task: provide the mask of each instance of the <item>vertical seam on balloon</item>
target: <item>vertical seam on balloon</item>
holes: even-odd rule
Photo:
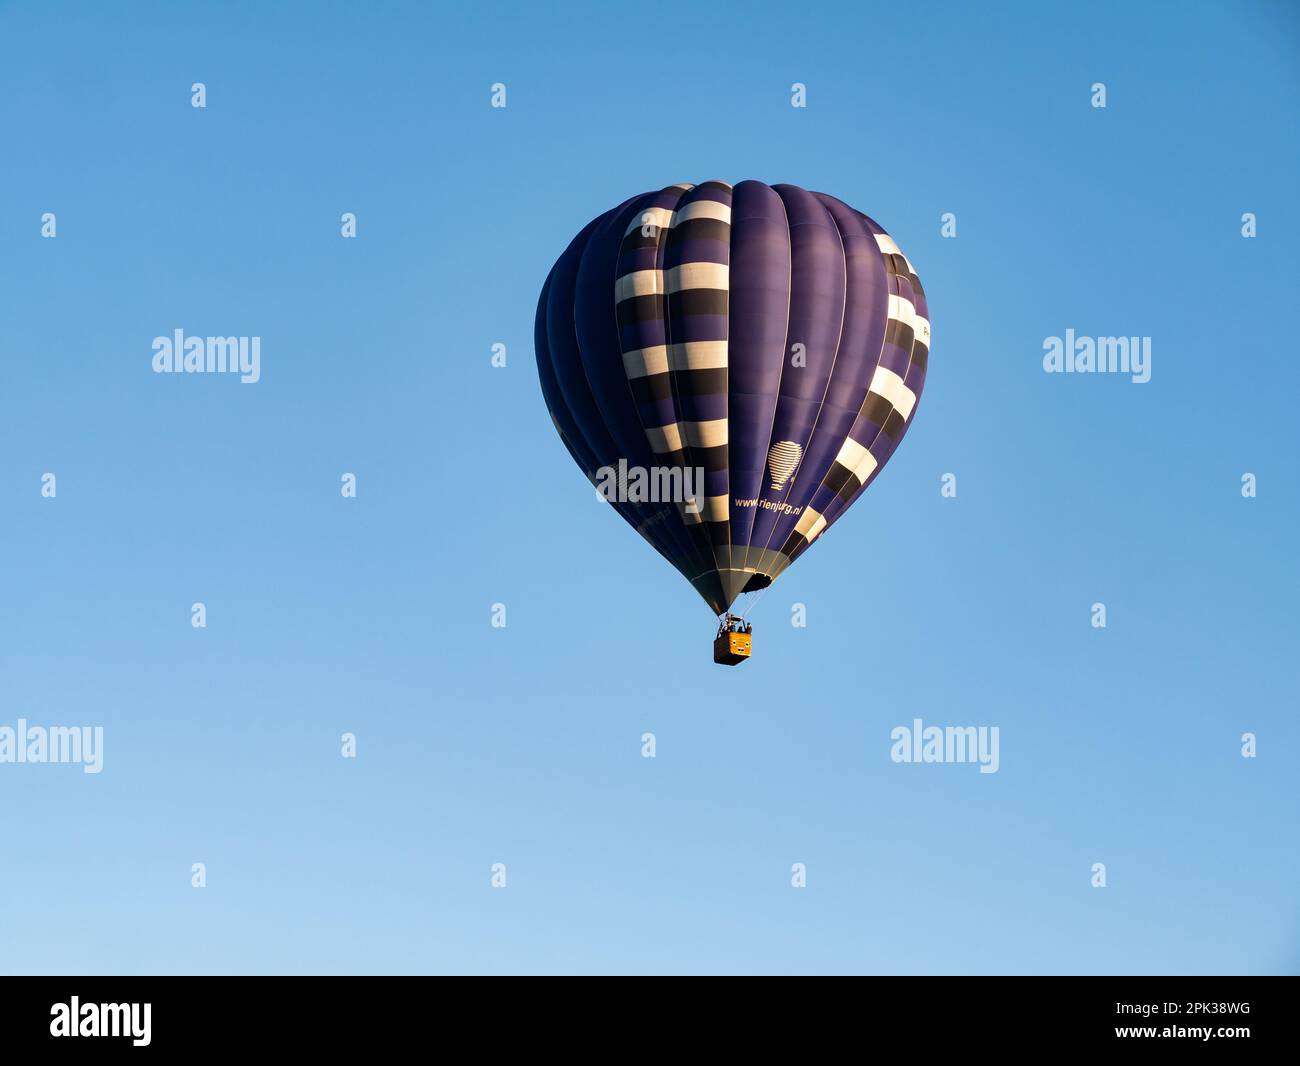
[[[822,533],[837,521],[865,492],[868,486],[873,483],[875,479],[893,453],[877,465],[865,481],[859,487],[852,497],[846,501],[838,508],[833,516],[828,519]],[[885,258],[884,251],[877,251],[885,268],[885,283],[888,297],[888,291],[891,277],[899,276],[890,266]],[[881,346],[873,368],[873,379],[875,371],[879,366],[882,359],[888,332],[888,324],[882,338]],[[884,430],[883,424],[877,430],[869,443],[865,447],[868,452],[883,434]],[[864,215],[863,217],[868,223],[868,228],[876,230],[888,237],[889,235],[884,229]],[[916,345],[915,332],[913,341],[908,350],[908,369],[910,369]],[[904,423],[904,434],[910,423],[910,417]],[[919,393],[912,413],[915,414],[915,406],[919,406]],[[852,439],[851,428],[847,439]],[[895,441],[893,449],[897,449],[897,441]],[[902,434],[898,437],[901,441]],[[906,369],[903,376],[906,377]],[[868,396],[871,390],[868,389]],[[829,506],[826,511],[829,512]]]
[[[669,225],[661,228],[656,243],[656,267],[662,281],[663,315],[665,338],[665,352],[668,363],[668,380],[675,424],[678,429],[682,456],[681,472],[685,479],[692,460],[692,451],[689,441],[676,375],[672,368],[672,303],[668,288],[666,264],[669,236],[675,226],[682,202],[697,186],[692,185],[680,194],[673,203]],[[711,574],[717,578],[717,560],[710,541],[703,515],[697,527],[687,523],[678,508],[678,517],[689,538],[695,541],[701,560],[707,564],[696,577],[704,578]]]
[[[850,500],[841,508],[839,514],[842,514],[859,499],[896,451],[912,422],[920,403],[920,391],[918,390],[912,410],[904,422],[901,430],[893,443],[891,452],[885,461],[879,464]],[[913,327],[913,339],[908,351],[908,364],[900,378],[905,381],[907,374],[914,364],[918,341],[915,327]],[[883,426],[877,434],[877,439],[883,431]],[[915,299],[912,302],[915,313]],[[904,275],[895,275],[901,278]],[[927,343],[927,355],[929,350]]]
[[[779,403],[789,337],[790,316],[792,301],[793,263],[793,247],[788,212],[784,200],[776,189],[770,186],[764,186],[776,195],[782,207],[787,230],[788,262],[786,327],[781,352],[781,369],[772,410],[772,418],[768,436],[768,447],[764,451],[764,470],[766,463],[766,455],[771,446],[771,439],[775,428],[776,414]],[[751,541],[759,510],[756,503],[746,539],[746,558],[750,558]],[[761,470],[758,485],[758,500],[762,499],[764,489]]]
[[[843,514],[865,491],[867,487],[875,478],[885,463],[881,462],[872,472],[860,487],[850,500],[846,501],[837,514],[836,518]],[[882,263],[886,263],[886,285],[888,285],[890,277],[902,277],[887,264],[885,258],[885,252],[880,252]],[[908,350],[908,365],[904,370],[903,379],[910,368],[915,349],[916,342],[914,333],[913,341]],[[881,350],[873,370],[873,380],[875,370],[879,368],[883,355],[885,341],[882,336],[882,341]],[[883,423],[873,438],[871,443],[873,446],[884,432]],[[904,421],[904,433],[910,421],[910,417]],[[877,228],[888,237],[888,233],[877,225]],[[890,456],[886,458],[885,462],[892,457],[892,451]],[[901,300],[902,297],[901,291],[898,295]],[[888,333],[888,327],[887,325],[885,337]],[[915,414],[915,404],[912,413]],[[894,445],[896,451],[897,445],[897,441]],[[869,444],[868,450],[871,448]],[[868,392],[870,395],[870,388]]]
[[[693,465],[693,455],[682,402],[682,392],[678,386],[677,372],[673,368],[672,312],[673,306],[672,294],[668,291],[667,251],[671,232],[677,225],[677,217],[685,200],[699,186],[694,186],[689,190],[684,191],[674,205],[670,226],[664,229],[664,238],[660,247],[662,254],[657,249],[656,260],[663,286],[663,316],[665,335],[665,355],[667,360],[669,389],[672,400],[675,423],[679,430],[680,448],[683,459],[682,471],[683,483]],[[700,546],[706,552],[716,574],[716,558],[709,543],[702,513],[700,527],[704,534],[705,544]]]
[[[867,390],[858,412],[854,416],[845,435],[844,441],[840,445],[841,450],[849,440],[853,440],[852,433],[853,427],[861,413],[861,408],[870,394],[870,383],[874,378],[875,370],[879,367],[885,347],[888,330],[888,306],[890,295],[890,281],[891,273],[883,254],[877,246],[876,253],[880,258],[883,274],[885,302],[886,325],[882,333],[881,341],[874,362],[870,363],[871,372],[868,378]],[[844,207],[862,219],[868,235],[875,242],[875,235],[872,231],[872,226],[884,233],[883,229],[874,223],[866,216],[845,204]],[[854,494],[853,499],[840,508],[834,516],[826,522],[819,534],[823,534],[844,512],[851,503],[855,501],[861,493]],[[828,486],[830,474],[834,471],[835,463],[833,459],[831,467],[824,475],[818,489]],[[812,542],[811,541],[791,555],[790,562],[786,564],[786,569],[794,560]],[[870,441],[873,445],[880,431]],[[818,490],[814,489],[813,499],[815,499]],[[864,448],[870,451],[870,443]],[[865,488],[865,482],[861,488]],[[826,510],[829,511],[829,504]]]
[[[712,557],[711,553],[706,553],[691,529],[678,516],[677,528],[681,528],[684,544],[689,554],[685,561],[692,562],[698,571],[693,578],[688,575],[688,580],[694,585],[699,578],[710,572],[710,568],[706,565]],[[621,330],[618,326],[618,265],[621,255],[615,257],[613,272],[609,291],[613,304],[617,334],[620,363],[625,351]],[[671,216],[668,226],[658,227],[659,231],[656,235],[655,260],[657,271],[662,276],[662,253],[666,252],[666,235],[672,224]],[[633,408],[646,439],[652,459],[658,456],[643,416],[633,394]],[[673,398],[674,420],[680,425],[680,415],[677,404],[677,398],[674,391]],[[669,341],[668,331],[666,293],[665,294],[665,341]],[[684,190],[677,198],[677,204],[685,194]],[[671,213],[675,218],[676,208],[675,203]],[[628,377],[628,387],[631,392],[631,379]],[[626,378],[626,364],[623,371]],[[646,194],[652,197],[657,194]],[[716,570],[716,563],[712,569]]]
[[[697,545],[689,535],[689,530],[681,539],[674,536],[676,526],[669,530],[665,530],[661,542],[673,552],[661,551],[665,558],[691,582],[691,578],[678,564],[679,560],[684,566],[698,565],[701,558]],[[618,359],[621,364],[623,349],[621,331],[618,325],[617,290],[618,266],[621,255],[622,234],[618,234],[620,245],[614,257],[612,266],[613,276],[608,291],[614,299],[613,307],[614,325]],[[644,432],[645,428],[641,421],[630,381],[624,372],[624,377],[632,409],[637,416],[639,428]],[[643,193],[631,198],[613,211],[614,217],[618,217],[622,209],[638,200],[644,201],[651,193]],[[633,529],[644,539],[650,540],[639,524]],[[639,204],[634,210],[634,214],[643,209]]]
[[[568,308],[568,314],[572,322],[573,342],[579,368],[592,405],[611,443],[617,451],[617,443],[603,421],[603,415],[595,400],[595,396],[582,354],[582,347],[578,330],[576,304],[578,275],[583,261],[591,244],[599,230],[599,226],[594,226],[577,257],[574,272],[573,298]],[[666,542],[648,537],[638,528],[642,522],[629,522],[640,535],[671,564],[671,557],[663,546]],[[628,516],[636,518],[643,509],[628,501],[618,501],[614,508],[621,517]],[[581,433],[581,424],[573,416],[570,404],[570,417]],[[599,465],[601,457],[593,447],[593,460]],[[593,470],[593,476],[601,467],[597,465]]]
[[[842,232],[837,221],[829,210],[816,197],[816,193],[808,193],[831,222],[837,235],[844,265],[844,301],[842,305],[841,320],[835,352],[827,378],[822,400],[819,404],[802,453],[799,464],[789,482],[782,503],[787,502],[792,494],[794,486],[803,470],[803,461],[807,458],[808,450],[815,435],[816,428],[826,401],[843,340],[845,319],[847,314],[848,274],[847,253]],[[769,550],[774,536],[780,525],[780,515],[773,524],[763,550]],[[812,492],[815,496],[816,490],[815,486]],[[769,450],[773,445],[769,441]]]
[[[693,454],[694,448],[690,440],[690,434],[686,431],[687,423],[693,420],[684,418],[680,400],[686,393],[684,388],[679,389],[678,372],[673,369],[673,343],[670,335],[666,336],[670,386],[674,401],[674,410],[677,417],[678,425],[682,427],[683,453],[685,464],[683,470],[684,478],[696,468]],[[706,542],[704,546],[712,563],[713,573],[719,574],[719,550],[713,545],[707,515],[701,510],[701,528]],[[665,241],[664,299],[666,332],[671,331],[673,302],[672,294],[668,292],[668,283],[667,278],[669,271],[666,267],[667,242]],[[683,193],[674,210],[674,230],[677,225],[677,215],[681,212],[683,204],[692,193],[698,191],[702,186],[695,186]],[[728,339],[729,337],[730,289],[730,243],[728,243],[728,254],[727,273],[728,279],[727,302]],[[728,440],[730,436],[729,415],[723,420],[727,422]],[[705,499],[702,495],[698,503],[703,508]],[[684,350],[688,342],[683,338],[682,345]],[[722,590],[724,597],[727,590],[723,586]],[[689,382],[689,376],[682,380]],[[730,223],[728,223],[728,233],[730,233]],[[688,368],[686,374],[690,373],[688,360]],[[684,262],[678,266],[685,266]]]
[[[725,405],[725,419],[727,427],[726,472],[726,548],[728,581],[732,580],[731,575],[734,569],[734,526],[732,517],[731,432],[731,407],[730,384],[732,325],[731,321],[732,301],[731,294],[732,284],[734,217],[734,184],[729,190],[729,221],[727,231],[727,263],[728,277],[726,330],[727,357],[724,369],[725,377],[723,392]],[[729,587],[723,586],[724,598]]]
[[[667,226],[660,227],[656,236],[655,267],[662,283],[663,317],[665,340],[665,355],[668,360],[669,376],[668,380],[675,426],[679,428],[679,436],[683,443],[681,451],[683,457],[682,474],[686,476],[690,453],[684,428],[680,396],[671,364],[672,340],[671,303],[668,292],[666,262],[669,237],[674,227],[682,202],[695,185],[680,192],[673,204]],[[716,572],[716,560],[709,545],[702,518],[698,533],[684,519],[675,506],[679,522],[689,542],[693,545],[700,569],[696,576],[697,580]]]

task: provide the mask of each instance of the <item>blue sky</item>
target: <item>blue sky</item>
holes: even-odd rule
[[[1122,5],[656,5],[652,17],[613,5],[405,5],[0,3],[0,606],[0,722],[104,727],[104,768],[0,764],[0,970],[11,972],[1295,973],[1300,967],[1296,671],[1297,384],[1293,346],[1300,21],[1287,3]],[[862,501],[762,599],[752,662],[730,671],[710,663],[713,618],[689,586],[593,496],[550,426],[532,364],[532,314],[547,269],[584,222],[638,191],[711,178],[793,183],[837,195],[889,228],[925,282],[935,335],[926,392],[904,445]],[[262,337],[261,381],[151,373],[152,338],[174,331]],[[1042,372],[1043,339],[1065,333],[1151,336],[1152,381]],[[891,763],[889,731],[918,717],[929,724],[998,726],[1001,768]],[[339,237],[342,212],[357,214],[357,239]],[[808,108],[790,107],[791,83],[807,84]],[[508,107],[488,106],[493,82],[507,84]],[[958,475],[958,498],[940,498],[943,473]],[[489,886],[491,864],[507,864],[507,888]],[[1241,758],[1242,733],[1258,735],[1258,757]],[[344,471],[358,475],[357,498],[340,497]],[[207,629],[189,625],[193,602],[206,603]],[[507,628],[491,628],[492,603],[507,604]]]

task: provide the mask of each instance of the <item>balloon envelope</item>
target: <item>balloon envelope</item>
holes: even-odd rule
[[[534,337],[542,391],[556,428],[574,460],[626,520],[687,578],[716,613],[724,612],[742,592],[765,588],[842,515],[886,465],[913,418],[925,379],[931,331],[925,297],[913,267],[884,230],[871,219],[831,196],[788,185],[708,182],[641,194],[595,218],[574,239],[551,270],[539,299]]]

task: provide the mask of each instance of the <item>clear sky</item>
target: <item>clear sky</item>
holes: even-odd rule
[[[1295,973],[1300,967],[1297,751],[1297,371],[1295,341],[1300,23],[1295,4],[459,4],[0,4],[0,723],[104,727],[103,769],[0,763],[0,970],[23,972],[473,972]],[[550,426],[532,359],[534,303],[550,265],[586,221],[633,194],[672,183],[748,178],[827,191],[879,220],[915,264],[929,296],[934,340],[926,391],[905,444],[864,498],[769,591],[757,607],[754,660],[733,670],[711,664],[712,615],[687,584],[593,495]],[[151,372],[152,339],[175,331],[261,337],[261,381]],[[999,770],[891,762],[890,730],[913,722],[999,727]],[[1152,380],[1044,373],[1043,340],[1066,333],[1151,337]],[[807,84],[807,108],[790,107],[792,83]]]

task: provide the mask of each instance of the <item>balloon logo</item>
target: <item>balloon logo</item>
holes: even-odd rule
[[[769,488],[773,491],[780,491],[798,466],[802,453],[802,447],[795,441],[778,441],[769,449],[767,461],[771,477]]]
[[[888,462],[907,431],[923,388],[930,344],[929,310],[915,269],[881,226],[836,198],[792,186],[710,181],[643,193],[606,212],[585,226],[554,265],[543,287],[536,316],[535,343],[542,392],[553,421],[574,461],[598,488],[620,470],[611,504],[696,590],[722,620],[715,644],[715,661],[740,662],[750,654],[750,626],[728,612],[739,596],[768,587],[856,501]],[[671,493],[635,491],[634,469]]]

